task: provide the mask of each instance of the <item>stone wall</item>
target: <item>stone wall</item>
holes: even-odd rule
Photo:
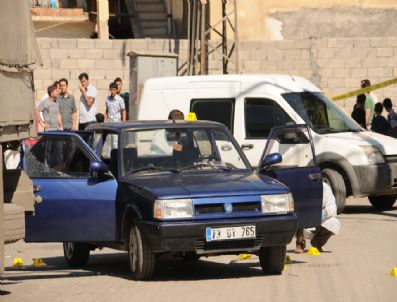
[[[358,88],[361,79],[368,78],[374,83],[380,82],[397,76],[397,37],[388,38],[355,38],[291,40],[262,42],[240,42],[240,72],[245,74],[262,73],[289,73],[302,76],[312,81],[322,89],[329,97]],[[126,54],[130,51],[160,53],[177,53],[179,57],[179,66],[182,67],[186,60],[187,54],[187,41],[141,39],[143,40],[111,40],[107,41],[84,39],[54,39],[40,38],[38,41],[43,61],[43,67],[34,72],[36,95],[38,101],[45,92],[46,88],[52,81],[64,77],[69,80],[70,90],[78,100],[80,94],[78,90],[78,75],[82,72],[88,72],[92,84],[98,88],[98,110],[103,112],[109,84],[116,76],[123,79],[125,89],[129,89],[129,59]],[[221,53],[212,53],[209,58],[209,74],[220,74],[222,70]],[[397,98],[397,87],[391,86],[375,91],[380,101],[385,97],[390,97],[395,102]],[[355,97],[337,102],[350,113]],[[183,74],[183,68],[179,71]]]

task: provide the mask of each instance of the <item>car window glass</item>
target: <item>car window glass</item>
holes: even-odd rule
[[[269,137],[264,156],[274,153],[280,153],[282,156],[282,162],[271,166],[270,169],[294,168],[311,166],[315,164],[313,151],[308,131],[306,127],[295,127],[293,128],[287,128],[275,129],[272,133],[271,137]]]
[[[206,120],[218,122],[223,124],[233,133],[233,123],[234,109],[235,99],[192,99],[190,106],[190,111],[195,113],[198,120]]]
[[[120,149],[122,175],[130,174],[141,169],[146,169],[152,173],[156,169],[160,171],[166,169],[187,169],[196,167],[206,171],[211,170],[218,171],[222,171],[222,168],[239,169],[248,169],[247,164],[242,157],[231,140],[226,133],[223,127],[221,129],[170,127],[172,128],[129,131],[123,132],[121,138]]]
[[[42,136],[37,139],[24,141],[24,166],[28,175],[33,178],[82,178],[89,177],[90,167],[90,158],[87,152],[80,144],[77,138],[69,136],[57,136]]]

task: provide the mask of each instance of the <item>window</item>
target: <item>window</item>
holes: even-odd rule
[[[124,177],[136,173],[181,173],[192,170],[201,171],[222,171],[225,169],[248,169],[247,163],[235,144],[225,131],[225,127],[215,128],[206,127],[200,128],[172,126],[167,128],[155,129],[134,130],[122,132],[120,141],[121,173]]]
[[[218,122],[223,124],[233,133],[233,128],[235,100],[233,99],[191,99],[190,111],[196,113],[197,119],[202,120],[206,120]]]
[[[331,101],[329,100],[319,92],[294,92],[282,94],[283,97],[288,103],[313,130],[320,134],[343,132],[356,132],[361,131],[359,126],[347,115],[341,110]]]
[[[268,99],[250,98],[245,99],[245,119],[246,139],[258,139],[267,138],[272,128],[276,126],[284,125],[293,123],[293,121],[277,103],[272,100]]]
[[[32,178],[84,178],[89,177],[90,167],[90,160],[88,155],[74,136],[42,136],[35,140],[31,139],[24,142],[24,150],[25,154],[24,159],[24,164],[27,174]]]

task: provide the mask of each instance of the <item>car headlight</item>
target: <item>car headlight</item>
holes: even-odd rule
[[[361,147],[365,153],[369,164],[376,164],[383,163],[385,162],[383,156],[381,152],[377,147],[373,146],[361,146]]]
[[[153,217],[157,219],[166,219],[187,218],[193,216],[193,207],[191,199],[175,199],[171,200],[155,200],[154,206]]]
[[[294,210],[294,201],[291,193],[287,193],[289,194],[266,195],[261,195],[262,212],[267,214],[272,213],[282,213],[293,212]]]

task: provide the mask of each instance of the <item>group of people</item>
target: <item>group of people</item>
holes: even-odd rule
[[[88,74],[84,72],[80,74],[78,78],[80,82],[79,88],[81,93],[79,111],[79,120],[77,123],[77,109],[75,99],[68,89],[68,80],[63,78],[55,82],[47,88],[47,93],[42,98],[36,110],[36,119],[44,131],[48,131],[63,130],[67,131],[74,130],[83,130],[92,123],[107,121],[119,122],[126,120],[129,101],[128,93],[122,91],[122,80],[118,76],[114,81],[109,84],[109,94],[106,99],[106,107],[105,116],[101,113],[97,113],[97,89],[90,83]]]
[[[363,127],[369,130],[386,135],[397,137],[397,113],[394,111],[392,102],[390,98],[385,98],[382,103],[378,101],[376,95],[372,92],[368,92],[365,94],[361,94],[357,96],[356,103],[354,106],[354,109],[351,115],[354,120]],[[370,80],[366,79],[361,81],[361,88],[365,88],[371,86]],[[387,119],[382,114],[384,108],[387,113]]]

